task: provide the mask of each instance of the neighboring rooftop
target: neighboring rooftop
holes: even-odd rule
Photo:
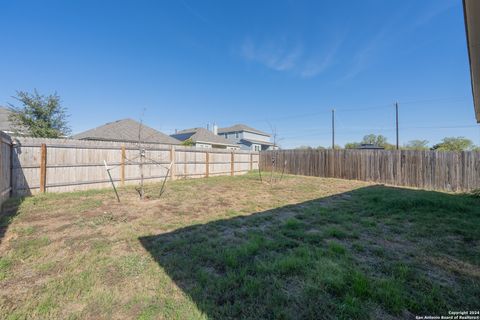
[[[25,135],[28,131],[28,129],[22,126],[21,125],[22,130],[21,128],[17,133],[17,130],[12,123],[9,118],[12,113],[12,112],[9,108],[0,106],[0,131],[2,131],[6,133],[11,135],[12,134]]]
[[[174,134],[170,135],[173,137],[182,141],[189,139],[196,143],[206,143],[218,145],[232,146],[239,147],[235,142],[220,136],[214,134],[210,131],[204,128],[189,128],[191,129],[186,129],[178,131]]]
[[[381,150],[385,149],[384,147],[373,144],[362,144],[355,149],[366,149]]]
[[[274,143],[267,141],[258,140],[252,139],[246,139],[244,138],[240,140],[244,141],[254,144],[258,144],[265,145],[274,146]]]
[[[15,131],[10,120],[9,121],[9,117],[12,112],[8,108],[0,106],[0,131],[3,131],[7,133],[10,133]]]
[[[236,124],[234,125],[229,127],[221,128],[218,129],[218,133],[224,133],[235,132],[246,131],[262,135],[269,136],[271,135],[269,134],[264,132],[253,128],[243,124]]]
[[[144,143],[172,144],[177,145],[181,142],[159,131],[131,119],[123,119],[113,122],[111,122],[95,128],[72,136],[73,139],[86,140],[116,141],[133,142],[139,142],[139,133],[141,131],[140,141]]]

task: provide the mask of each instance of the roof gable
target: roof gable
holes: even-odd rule
[[[253,128],[243,124],[235,124],[235,125],[228,127],[223,128],[219,128],[218,131],[220,133],[224,133],[235,132],[246,131],[262,135],[270,137],[270,134],[264,132]]]
[[[204,128],[193,128],[189,129],[185,129],[179,131],[171,136],[181,140],[191,139],[194,142],[202,142],[220,145],[239,146],[235,142],[229,139],[225,139],[225,138],[214,134],[210,131]]]
[[[8,108],[2,107],[0,107],[0,131],[13,131],[13,127],[11,122],[9,119],[11,112]]]
[[[103,125],[72,136],[73,139],[90,140],[124,141],[127,142],[138,142],[139,140],[144,143],[176,144],[180,144],[179,141],[159,131],[131,119],[124,119],[112,122]],[[139,132],[140,134],[140,140],[139,137]]]
[[[21,126],[20,125],[20,129],[15,127],[10,119],[10,115],[13,113],[9,108],[0,106],[0,131],[3,131],[9,133],[13,133],[21,135],[26,135],[28,131],[27,127]]]

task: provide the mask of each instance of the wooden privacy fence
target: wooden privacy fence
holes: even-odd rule
[[[0,206],[9,197],[11,190],[11,162],[12,142],[9,136],[0,131]]]
[[[12,172],[11,186],[14,195],[26,195],[41,192],[59,192],[106,187],[111,187],[104,164],[105,160],[111,169],[112,179],[122,185],[140,182],[140,171],[139,148],[137,144],[129,143],[62,139],[24,138],[16,138],[13,143],[11,168]],[[170,179],[204,177],[223,175],[239,175],[258,168],[258,152],[236,150],[212,149],[154,144],[144,144],[145,154],[143,165],[144,178],[147,182],[162,181],[168,173]],[[171,163],[171,171],[167,171]]]
[[[282,150],[260,152],[260,165],[262,170],[270,170],[272,165],[272,158],[276,158],[276,170],[280,172],[285,164],[285,173],[310,176],[327,177],[377,182],[392,185],[416,187],[431,190],[456,191],[469,191],[480,187],[480,152],[452,152],[430,151],[396,150],[347,150]]]

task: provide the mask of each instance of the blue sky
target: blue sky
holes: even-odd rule
[[[245,1],[197,1],[191,0],[139,1],[0,1],[0,104],[11,102],[16,90],[31,91],[35,88],[45,94],[57,91],[69,111],[73,132],[78,132],[121,118],[143,119],[145,123],[167,133],[183,128],[201,126],[215,122],[221,127],[241,122],[268,132],[275,128],[283,147],[330,145],[330,109],[337,109],[337,144],[360,140],[367,133],[383,134],[393,143],[395,139],[393,102],[400,103],[400,140],[402,144],[412,139],[427,139],[432,144],[447,136],[465,136],[480,144],[480,130],[474,119],[461,0],[423,0],[305,1],[297,0]]]

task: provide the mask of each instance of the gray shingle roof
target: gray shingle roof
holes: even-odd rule
[[[12,113],[8,108],[2,107],[0,105],[0,131],[11,132],[15,131],[14,130],[14,128],[10,120],[9,119],[10,114]]]
[[[252,139],[241,139],[242,141],[246,141],[254,144],[258,144],[272,146],[275,144],[273,143],[268,141],[264,141]]]
[[[194,142],[202,142],[214,144],[218,145],[239,146],[235,142],[229,139],[225,139],[225,138],[214,134],[210,131],[204,128],[193,128],[181,130],[171,136],[182,141],[190,139]]]
[[[264,132],[253,128],[243,124],[236,124],[234,125],[229,127],[221,128],[218,129],[218,133],[226,133],[233,132],[246,131],[256,133],[262,135],[269,136],[270,138],[270,134]]]
[[[9,134],[12,135],[12,134],[24,136],[28,135],[28,130],[26,127],[20,126],[19,128],[15,128],[15,127],[9,118],[12,113],[12,112],[9,108],[0,106],[0,130]]]
[[[98,127],[72,136],[73,139],[88,140],[120,141],[129,142],[138,142],[139,129],[141,124],[135,120],[129,119],[123,119],[117,121],[108,123]],[[141,142],[148,143],[171,144],[177,145],[181,142],[163,133],[145,125],[143,125],[140,138]]]

